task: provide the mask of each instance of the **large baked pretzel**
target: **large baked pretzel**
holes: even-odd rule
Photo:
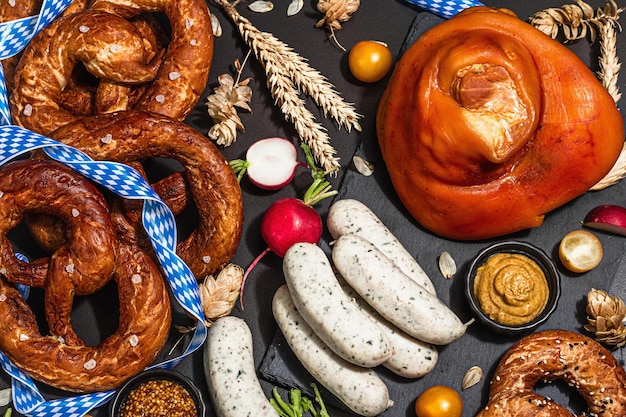
[[[626,416],[626,374],[623,368],[608,350],[594,340],[578,333],[561,330],[548,330],[526,336],[509,349],[502,358],[493,375],[488,404],[476,417],[542,416],[551,417],[574,417],[568,409],[533,391],[534,386],[541,381],[550,381],[562,379],[575,388],[587,403],[589,415],[593,416],[616,417]]]
[[[41,6],[42,0],[30,0],[26,1],[4,1],[0,2],[0,23],[17,20],[37,14]],[[18,64],[21,54],[18,54],[0,61],[3,68],[6,85],[8,91],[11,91],[13,84],[13,78],[17,64]]]
[[[125,163],[134,163],[150,157],[170,158],[179,162],[184,169],[184,173],[175,173],[152,186],[176,214],[192,197],[198,216],[198,226],[185,239],[178,243],[176,251],[198,279],[217,271],[232,259],[240,240],[243,221],[243,207],[241,191],[234,172],[217,147],[204,136],[184,123],[159,115],[134,111],[126,111],[88,117],[61,128],[51,135],[54,139],[81,150],[95,160],[107,160]],[[124,210],[132,224],[141,230],[141,205],[135,205]],[[186,182],[189,188],[187,193],[184,186]]]
[[[91,114],[132,108],[162,114],[178,120],[184,119],[196,104],[206,85],[213,53],[213,40],[209,12],[204,0],[114,0],[108,1],[96,1],[86,10],[61,17],[37,34],[25,50],[16,71],[15,84],[10,99],[12,117],[15,123],[46,136],[61,126],[84,116],[86,107],[91,109]],[[128,23],[144,13],[165,13],[171,27],[171,37],[166,49],[155,56],[154,52],[157,47],[152,39],[146,39],[140,29]],[[90,98],[91,106],[80,105],[64,98],[73,76],[84,68],[99,81],[97,90]],[[147,86],[139,95],[131,92],[133,85]],[[78,95],[84,99],[85,88]]]
[[[171,322],[171,308],[168,293],[159,269],[149,256],[127,239],[124,222],[119,219],[112,222],[106,204],[97,189],[83,177],[63,165],[53,161],[26,160],[11,163],[0,168],[0,236],[2,243],[0,278],[0,349],[21,369],[35,379],[64,390],[81,392],[113,390],[129,377],[135,375],[155,360],[167,340]],[[67,241],[57,249],[48,261],[45,278],[24,279],[24,271],[14,272],[15,263],[27,265],[16,260],[6,233],[20,223],[24,212],[44,213],[60,218],[67,228]],[[116,281],[119,297],[119,329],[97,346],[87,346],[71,327],[70,318],[74,295],[91,294],[112,279]],[[34,313],[15,287],[14,283],[24,283],[45,289],[45,306],[50,335],[42,335]]]

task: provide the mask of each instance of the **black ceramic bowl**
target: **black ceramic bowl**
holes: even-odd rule
[[[553,261],[544,251],[527,242],[519,241],[504,241],[496,243],[481,250],[470,265],[466,278],[465,286],[466,296],[475,315],[486,327],[495,332],[512,336],[530,332],[546,321],[556,308],[560,293],[560,276]],[[544,272],[548,284],[549,292],[548,301],[542,312],[533,320],[520,325],[505,325],[495,321],[482,311],[474,292],[474,284],[477,270],[489,257],[499,253],[522,254],[535,261]]]
[[[206,411],[206,407],[199,390],[189,378],[175,371],[159,369],[154,369],[143,372],[128,380],[119,388],[110,404],[110,417],[119,417],[127,399],[129,394],[135,389],[146,382],[154,380],[165,380],[173,382],[177,384],[189,392],[196,405],[197,414],[188,417],[205,417]]]

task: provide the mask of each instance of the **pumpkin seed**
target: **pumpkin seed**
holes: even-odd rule
[[[357,171],[363,175],[365,176],[369,176],[373,174],[374,170],[374,165],[367,161],[363,158],[355,155],[354,157],[353,155],[353,162]]]
[[[271,1],[261,0],[257,0],[251,3],[250,3],[248,7],[251,11],[259,13],[266,13],[272,11],[274,7],[273,3]]]
[[[466,373],[463,378],[462,383],[462,390],[465,390],[470,387],[480,382],[483,376],[483,370],[478,366],[472,366]]]
[[[304,2],[302,1],[304,0],[292,0],[289,5],[287,10],[287,14],[288,16],[292,16],[300,12],[303,7]]]
[[[220,23],[218,19],[215,15],[211,13],[210,17],[211,19],[211,23],[213,34],[216,37],[220,37],[222,34],[222,28]]]
[[[455,262],[449,252],[443,251],[439,257],[439,268],[442,274],[446,279],[450,279],[455,275],[457,271],[457,267]]]

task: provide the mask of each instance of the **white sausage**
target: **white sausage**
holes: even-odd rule
[[[335,354],[315,333],[299,313],[297,309],[287,286],[283,285],[275,293],[272,303],[273,314],[287,342],[297,358],[315,379],[354,412],[363,416],[377,416],[394,404],[390,399],[388,390],[384,382],[372,369],[359,367],[344,360]]]
[[[338,282],[327,256],[318,245],[310,243],[297,243],[288,249],[283,259],[283,272],[292,297],[300,313],[317,334],[333,351],[344,359],[359,366],[372,367],[380,365],[390,357],[393,351],[386,335],[376,323],[359,310],[355,302],[346,296]]]
[[[270,403],[261,386],[256,373],[253,356],[252,334],[244,320],[231,316],[220,318],[209,328],[203,358],[205,375],[211,400],[218,417],[279,417],[278,413]]]
[[[383,363],[383,366],[400,376],[413,379],[422,377],[433,370],[438,360],[438,351],[437,347],[429,343],[417,339],[410,336],[381,316],[374,308],[364,301],[360,295],[351,287],[347,284],[343,278],[339,277],[339,281],[348,297],[353,298],[362,311],[379,324],[386,333],[391,343],[394,353],[387,361]]]
[[[407,275],[431,293],[436,294],[435,288],[431,280],[416,260],[372,211],[364,203],[353,199],[343,199],[335,202],[330,206],[327,218],[327,226],[331,236],[335,239],[342,235],[352,233],[361,236],[373,244],[388,257]]]
[[[371,243],[358,235],[349,234],[341,236],[333,244],[332,257],[336,268],[349,285],[355,289],[367,303],[374,307],[377,312],[411,336],[429,343],[440,345],[451,343],[465,333],[466,327],[455,314],[439,299],[408,277],[387,257]]]

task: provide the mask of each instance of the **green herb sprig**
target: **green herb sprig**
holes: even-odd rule
[[[303,417],[304,413],[309,413],[314,417],[330,417],[322,398],[319,390],[316,384],[312,383],[311,385],[315,393],[315,402],[318,404],[319,410],[310,398],[304,397],[299,389],[293,388],[289,391],[289,403],[282,398],[278,392],[277,388],[274,388],[272,392],[273,396],[269,401],[281,417]]]

